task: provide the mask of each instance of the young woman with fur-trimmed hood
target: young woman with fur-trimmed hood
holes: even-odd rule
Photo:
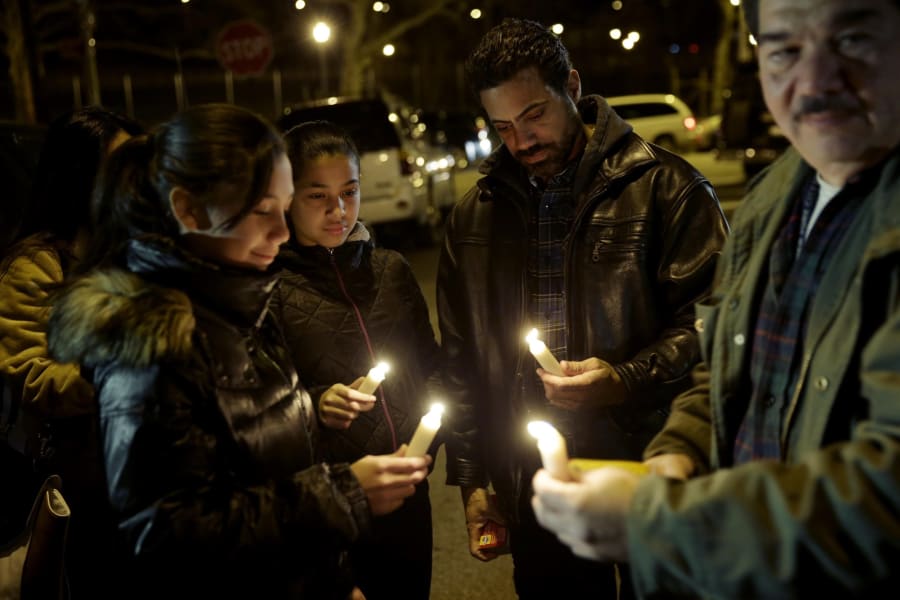
[[[253,113],[230,105],[204,105],[180,113],[153,134],[132,139],[111,156],[95,205],[95,217],[109,226],[104,241],[112,246],[109,263],[72,282],[57,300],[51,315],[50,348],[60,360],[77,362],[91,370],[100,408],[101,432],[109,496],[116,518],[130,584],[123,597],[188,597],[343,598],[358,594],[342,568],[343,550],[370,524],[370,517],[395,510],[427,473],[429,459],[404,457],[404,447],[392,455],[366,456],[351,464],[319,463],[316,448],[317,426],[311,402],[287,356],[279,327],[266,308],[275,279],[269,268],[288,232],[284,216],[294,196],[291,168],[278,132]]]

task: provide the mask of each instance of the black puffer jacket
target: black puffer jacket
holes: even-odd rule
[[[92,367],[99,403],[109,492],[126,555],[132,555],[133,585],[123,597],[187,597],[346,598],[351,584],[338,576],[344,548],[369,524],[369,511],[363,491],[347,465],[316,464],[314,453],[316,426],[308,394],[302,388],[284,350],[281,333],[265,308],[274,278],[250,272],[221,269],[189,257],[162,240],[132,242],[127,258],[128,270],[98,271],[73,283],[54,305],[51,321],[50,348],[58,358]]]
[[[595,124],[574,178],[575,218],[564,246],[568,356],[575,361],[595,356],[612,364],[625,384],[628,396],[612,409],[585,409],[575,415],[568,433],[571,453],[579,457],[640,459],[644,446],[663,424],[671,399],[688,385],[690,369],[699,359],[692,305],[708,294],[717,258],[727,233],[727,225],[710,183],[684,160],[644,141],[596,95],[579,102],[583,122]],[[527,489],[523,455],[536,456],[534,441],[523,432],[536,407],[523,400],[524,376],[532,377],[536,366],[523,339],[528,327],[526,267],[530,192],[528,174],[503,146],[482,165],[484,176],[450,214],[438,275],[437,298],[444,355],[446,395],[451,399],[453,436],[448,441],[448,483],[480,487],[490,481],[512,514],[515,499]]]
[[[271,307],[281,319],[288,344],[301,378],[308,385],[315,402],[327,388],[336,383],[349,384],[366,373],[373,364],[369,344],[376,360],[389,362],[391,370],[375,395],[380,399],[374,409],[360,414],[348,430],[321,429],[322,446],[329,460],[352,461],[366,454],[384,454],[410,439],[430,400],[426,382],[437,366],[439,351],[429,319],[427,305],[407,261],[397,252],[375,247],[363,225],[359,222],[344,244],[331,251],[320,246],[304,247],[293,242],[282,248],[278,260],[283,270]]]

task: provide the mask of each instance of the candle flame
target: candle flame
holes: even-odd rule
[[[445,408],[443,404],[436,402],[431,405],[429,412],[437,415],[441,415],[445,412]]]
[[[530,344],[538,340],[538,331],[536,328],[532,328],[526,336],[525,341]]]
[[[549,423],[545,421],[532,421],[527,424],[527,428],[530,435],[539,440],[558,434],[553,426]]]
[[[390,366],[388,363],[381,361],[383,362],[379,362],[376,366],[378,369],[384,373],[386,373],[390,371]]]

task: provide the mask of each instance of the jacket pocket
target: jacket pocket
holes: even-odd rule
[[[709,364],[712,354],[713,342],[715,329],[720,309],[720,305],[717,301],[715,304],[699,303],[695,304],[695,316],[694,327],[697,333],[702,358],[705,363]]]
[[[585,239],[587,257],[593,263],[604,262],[624,253],[630,254],[644,251],[646,244],[646,232],[647,224],[645,218],[613,219],[599,217],[595,215],[591,219]]]

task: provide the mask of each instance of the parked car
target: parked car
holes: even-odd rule
[[[698,119],[694,132],[694,150],[699,151],[708,151],[716,148],[721,130],[722,114],[715,114],[707,117]]]
[[[361,199],[359,218],[382,233],[397,232],[412,235],[422,241],[436,241],[440,233],[442,204],[456,199],[452,192],[452,174],[442,180],[426,168],[428,161],[404,131],[405,124],[399,113],[391,109],[383,99],[333,98],[326,100],[294,105],[286,109],[278,121],[279,128],[283,131],[303,122],[317,120],[328,120],[344,128],[354,140],[360,153]]]
[[[632,125],[635,132],[646,140],[671,151],[694,150],[694,131],[697,125],[697,121],[691,110],[682,100],[671,94],[639,94],[633,95],[606,97],[607,101],[617,114]]]

